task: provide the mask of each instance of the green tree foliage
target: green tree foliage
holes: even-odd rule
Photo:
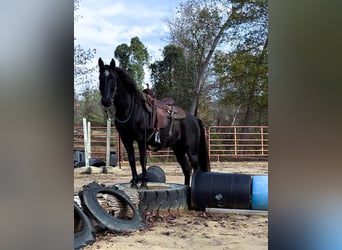
[[[261,78],[267,78],[267,41],[267,24],[268,18],[267,13],[268,9],[266,0],[189,0],[184,3],[180,4],[176,15],[168,19],[167,23],[170,29],[170,43],[184,49],[184,57],[187,64],[186,78],[192,82],[189,86],[191,102],[190,112],[196,115],[199,107],[202,112],[211,112],[216,109],[207,105],[214,105],[222,97],[221,106],[216,111],[222,110],[224,105],[233,117],[244,109],[244,116],[240,123],[252,123],[255,119],[251,117],[258,101],[264,108],[265,98],[257,98],[260,94],[260,88],[267,93],[267,79],[260,84]],[[243,68],[240,63],[244,64],[242,60],[247,60],[244,71],[248,73],[243,85],[239,77],[230,77],[230,81],[238,82],[224,82],[222,76],[231,74]],[[232,84],[239,87],[240,91],[233,91],[237,96],[232,97],[229,91]],[[221,54],[214,55],[217,50],[226,51]],[[216,92],[212,89],[219,86]],[[222,81],[214,82],[216,78]],[[222,66],[217,65],[221,60]],[[227,54],[224,59],[223,54]],[[214,57],[216,62],[212,62]]]
[[[114,56],[119,62],[119,67],[123,68],[123,69],[127,70],[132,77],[138,84],[140,88],[143,88],[144,78],[145,74],[144,73],[144,66],[148,65],[149,61],[149,54],[145,46],[138,37],[133,37],[130,42],[130,46],[124,43],[117,46],[114,52]]]
[[[84,93],[82,97],[80,98],[75,99],[74,108],[75,106],[74,117],[74,124],[80,126],[82,126],[82,118],[86,118],[88,122],[89,121],[90,121],[92,125],[102,125],[106,123],[106,118],[103,111],[101,105],[98,103],[101,98],[100,92],[96,89],[88,88]]]
[[[235,4],[242,4],[242,6],[236,14],[238,16],[235,20],[236,28],[232,29],[230,36],[231,45],[235,47],[236,50],[243,51],[250,51],[254,53],[258,53],[264,46],[266,42],[268,35],[268,5],[266,0],[257,0],[249,1],[251,0],[238,1],[234,0]]]
[[[101,118],[96,117],[102,115],[102,110],[98,115],[98,110],[100,107],[98,100],[94,91],[91,87],[94,82],[92,75],[95,70],[95,66],[90,64],[96,53],[96,49],[85,49],[80,45],[75,43],[74,48],[74,123],[77,124],[82,123],[82,118],[87,117],[91,121],[97,121]],[[81,0],[74,0],[75,23],[79,18],[83,17],[76,14],[79,8]],[[76,41],[76,37],[74,40]]]
[[[218,51],[215,56],[214,64],[215,70],[220,88],[219,87],[221,101],[220,103],[227,107],[234,107],[231,121],[243,125],[263,125],[267,124],[268,118],[268,32],[268,10],[267,1],[263,0],[258,0],[254,1],[239,1],[233,4],[239,4],[243,3],[242,7],[236,13],[237,17],[235,20],[237,27],[231,30],[230,35],[232,50],[228,52]]]
[[[266,50],[268,49],[266,44],[261,51],[255,54],[248,51],[237,51],[233,53],[228,53],[220,52],[216,53],[214,62],[218,80],[221,100],[219,101],[225,106],[234,106],[239,108],[236,110],[240,115],[237,122],[241,125],[265,125],[267,121],[268,95],[268,63]]]
[[[164,46],[163,53],[163,60],[157,61],[150,66],[151,72],[151,80],[154,86],[154,90],[158,98],[172,97],[178,105],[183,107],[184,109],[189,110],[191,106],[191,98],[188,97],[191,96],[191,80],[188,74],[186,74],[186,68],[190,65],[185,57],[184,52],[182,48],[172,45]]]
[[[119,67],[123,69],[128,70],[128,66],[130,54],[130,49],[128,45],[124,43],[120,45],[115,49],[114,56],[119,62]]]
[[[229,28],[231,28],[234,24],[234,18],[236,18],[236,12],[238,8],[241,8],[241,5],[235,6],[227,1],[203,0],[198,1],[192,0],[187,0],[184,4],[180,4],[178,10],[177,14],[174,18],[170,18],[167,22],[171,32],[171,43],[184,48],[187,58],[193,63],[193,67],[189,67],[190,71],[188,73],[192,79],[192,102],[190,112],[196,115],[200,97],[205,86],[207,73],[210,63],[216,48],[224,42],[227,36]]]

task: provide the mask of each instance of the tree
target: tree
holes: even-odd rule
[[[118,59],[119,63],[119,67],[125,70],[128,70],[129,59],[130,55],[130,49],[128,45],[124,43],[124,44],[119,45],[115,50],[114,55],[115,58]]]
[[[187,0],[184,4],[180,4],[176,16],[167,20],[171,35],[171,43],[184,48],[186,57],[193,63],[192,71],[188,72],[188,75],[192,75],[192,92],[192,103],[190,111],[196,115],[201,93],[205,88],[209,67],[217,47],[224,46],[229,46],[239,48],[249,42],[247,34],[257,33],[258,30],[254,24],[265,19],[263,13],[267,5],[265,0],[256,0],[252,1],[246,0],[241,1],[233,0],[198,0]],[[240,37],[246,38],[242,42],[238,42]]]
[[[89,88],[84,91],[82,98],[76,98],[74,104],[75,108],[74,117],[74,124],[77,125],[81,126],[82,124],[82,118],[86,118],[87,120],[91,122],[92,125],[101,125],[105,124],[106,120],[106,118],[102,109],[101,104],[100,106],[99,101],[101,97],[99,90],[91,88]]]
[[[82,91],[83,91],[87,90],[93,81],[93,79],[91,75],[94,71],[95,70],[95,66],[93,66],[89,65],[94,57],[96,53],[96,49],[86,49],[82,48],[80,44],[75,43],[74,48],[74,89],[76,86],[82,96]],[[74,21],[77,22],[80,18],[84,18],[76,13],[79,8],[81,0],[74,0],[74,10],[75,14],[74,17]],[[76,41],[76,38],[73,39]]]
[[[242,125],[263,125],[267,122],[268,90],[268,12],[267,1],[263,0],[257,0],[253,1],[245,1],[243,7],[237,12],[238,18],[234,21],[237,26],[231,30],[230,35],[232,50],[227,53],[220,51],[216,53],[214,63],[221,94],[221,104],[228,105],[235,107],[234,117],[233,121],[237,121]]]
[[[219,84],[219,89],[221,93],[221,104],[228,106],[232,106],[236,107],[235,117],[241,125],[264,125],[267,121],[268,95],[268,78],[267,43],[267,39],[264,46],[259,53],[253,53],[250,51],[236,51],[233,53],[229,53],[220,52],[216,53],[214,61],[215,66],[215,70]],[[240,117],[236,117],[239,113],[240,113]]]
[[[164,47],[162,55],[164,60],[154,62],[150,67],[151,71],[151,80],[153,84],[155,92],[158,98],[169,97],[173,97],[173,98],[177,104],[187,110],[189,110],[191,105],[191,99],[187,97],[191,96],[191,81],[186,73],[186,69],[188,66],[188,62],[184,55],[184,50],[181,48],[174,45],[168,45]]]
[[[130,46],[124,43],[117,46],[114,52],[114,56],[119,62],[119,67],[120,67],[128,71],[128,72],[137,83],[142,88],[144,81],[144,68],[149,62],[149,54],[147,49],[138,37],[133,37],[130,42]]]
[[[91,65],[93,59],[96,53],[96,49],[85,49],[79,44],[75,43],[74,48],[74,123],[79,124],[82,120],[83,117],[87,117],[91,121],[97,121],[101,118],[97,118],[95,117],[103,115],[98,101],[94,99],[96,96],[96,90],[91,88],[94,80],[92,74],[95,70],[95,65]],[[74,0],[75,23],[83,16],[78,15],[77,11],[79,8],[81,0]],[[73,39],[76,41],[76,38]]]
[[[81,95],[86,90],[90,87],[94,80],[92,76],[92,74],[95,70],[95,66],[89,66],[89,63],[91,63],[93,58],[94,58],[96,51],[95,49],[83,49],[79,44],[74,46],[74,87],[77,87]]]
[[[223,40],[224,35],[231,22],[231,18],[232,14],[225,17],[220,14],[222,6],[217,4],[217,1],[208,1],[202,0],[198,1],[190,0],[185,3],[180,5],[178,9],[178,14],[174,19],[169,19],[167,23],[171,32],[171,42],[185,49],[185,52],[189,60],[193,62],[193,72],[188,72],[189,75],[192,75],[192,89],[193,93],[192,98],[192,102],[190,112],[197,116],[197,109],[200,95],[205,82],[205,74],[212,56],[216,48]]]

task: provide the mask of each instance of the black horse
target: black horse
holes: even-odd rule
[[[115,113],[115,125],[127,152],[132,174],[131,186],[136,188],[139,181],[136,166],[133,143],[136,141],[138,145],[142,170],[141,186],[145,187],[147,182],[146,173],[146,151],[148,146],[152,146],[156,149],[163,147],[171,147],[182,169],[185,179],[184,184],[189,186],[191,171],[186,155],[190,161],[192,168],[196,171],[209,172],[210,168],[204,130],[201,120],[187,112],[183,119],[171,119],[172,112],[168,111],[170,114],[167,125],[157,131],[151,122],[153,114],[153,110],[149,110],[146,104],[146,95],[138,90],[136,82],[131,78],[127,72],[115,66],[115,62],[112,58],[110,65],[105,65],[100,57],[98,61],[100,75],[99,76],[101,97],[101,103],[106,110],[114,107]]]

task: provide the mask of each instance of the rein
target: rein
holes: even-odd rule
[[[125,120],[120,120],[116,117],[115,116],[115,120],[122,124],[123,124],[129,121],[132,116],[132,115],[134,111],[134,107],[133,109],[134,103],[134,95],[133,93],[131,100],[130,112],[128,116]],[[112,98],[114,101],[114,98],[116,94],[117,90],[117,86],[115,84],[115,86],[111,100]],[[113,102],[112,105],[114,105]]]
[[[128,116],[129,117],[124,120],[119,120],[116,116],[115,118],[116,122],[117,120],[118,122],[123,124],[129,121],[132,116],[134,110],[133,105],[134,107],[134,93],[132,96],[131,103],[130,112]]]

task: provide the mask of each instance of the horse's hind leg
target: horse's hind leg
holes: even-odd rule
[[[185,180],[184,179],[184,184],[188,186],[190,185],[190,182],[191,168],[186,158],[184,147],[184,146],[177,144],[172,147],[178,162],[181,165]]]
[[[200,167],[199,169],[198,158],[198,152],[196,150],[192,149],[191,149],[186,152],[190,161],[191,165],[194,170],[195,171],[199,171]]]

